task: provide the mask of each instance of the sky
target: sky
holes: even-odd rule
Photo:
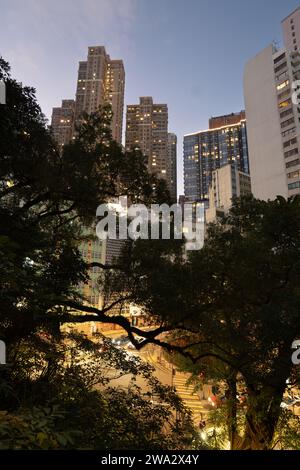
[[[178,193],[183,195],[183,134],[208,128],[208,117],[239,111],[244,108],[243,91],[243,70],[246,62],[273,41],[282,46],[281,20],[300,5],[300,0],[46,0],[0,0],[0,56],[9,61],[12,68],[12,76],[22,83],[36,88],[38,100],[45,115],[50,119],[52,107],[60,105],[62,99],[75,98],[78,61],[86,59],[88,46],[103,45],[113,59],[123,59],[126,73],[125,88],[125,105],[137,103],[139,96],[152,96],[155,102],[169,104],[169,131],[178,134]]]

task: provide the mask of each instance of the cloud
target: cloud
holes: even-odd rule
[[[21,38],[26,41],[33,39],[42,46],[44,40],[68,39],[79,42],[89,36],[102,36],[103,34],[116,37],[116,31],[121,36],[129,32],[137,10],[137,0],[26,0],[3,0],[1,10],[3,17],[1,36],[13,43]]]
[[[52,106],[59,104],[61,98],[74,96],[78,61],[85,59],[88,45],[104,45],[111,57],[123,58],[129,55],[134,49],[135,45],[131,38],[131,30],[137,14],[139,0],[25,0],[1,0],[0,54],[12,64],[12,73],[18,80],[36,87],[38,91],[38,97],[45,112],[49,117]]]

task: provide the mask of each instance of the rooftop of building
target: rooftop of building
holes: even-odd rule
[[[238,123],[243,119],[245,119],[245,110],[241,110],[240,112],[233,113],[219,116],[211,117],[209,120],[209,129],[211,129],[220,128],[220,127]]]
[[[298,7],[294,10],[281,21],[281,23],[282,23],[288,19],[292,16],[297,12],[300,10],[300,6]]]
[[[187,137],[196,135],[210,132],[214,132],[218,130],[226,129],[227,128],[234,127],[244,122],[246,122],[246,118],[242,118],[244,119],[239,119],[238,122],[237,122],[233,124],[229,124],[221,125],[221,126],[209,129],[196,131],[197,132],[189,133],[184,135],[184,138]]]
[[[166,112],[168,107],[167,103],[154,103],[152,97],[145,96],[143,97],[139,97],[139,103],[132,104],[128,104],[127,106],[127,110],[131,108],[136,108],[142,105],[150,105],[156,107],[162,107],[166,108]]]

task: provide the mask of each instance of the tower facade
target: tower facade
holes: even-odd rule
[[[122,141],[122,130],[124,105],[125,73],[123,62],[122,60],[111,60],[109,55],[107,54],[104,46],[92,46],[88,48],[87,60],[79,62],[75,101],[73,100],[63,100],[61,108],[53,108],[52,117],[52,132],[59,145],[69,143],[74,136],[76,128],[79,124],[83,112],[90,114],[106,103],[110,103],[112,110],[112,121],[111,126],[112,136],[120,145]],[[67,113],[66,122],[62,121]]]
[[[235,165],[238,170],[248,174],[249,172],[247,139],[245,113],[241,112],[211,118],[209,122],[209,129],[185,135],[184,138],[184,184],[185,196],[191,201],[208,201],[209,195],[209,189],[212,179],[212,172],[217,169],[223,167],[229,163]]]
[[[275,199],[277,195],[287,197],[300,193],[300,157],[299,153],[300,135],[300,109],[297,96],[299,86],[296,81],[300,79],[300,56],[297,50],[289,51],[287,48],[276,50],[273,45],[269,45],[246,64],[244,76],[244,90],[246,110],[249,151],[249,155],[252,190],[255,197],[266,200]]]
[[[168,109],[167,104],[154,104],[152,97],[141,97],[139,104],[128,105],[126,115],[126,149],[139,148],[144,155],[148,157],[148,168],[151,173],[155,173],[159,178],[167,179],[168,140]]]
[[[67,144],[71,141],[73,135],[73,131],[75,114],[75,100],[62,100],[62,104],[61,107],[55,107],[52,112],[51,127],[53,134],[54,138],[58,145],[60,150]]]
[[[76,96],[75,111],[75,122],[80,124],[80,118],[83,112],[90,114],[96,111],[99,107],[107,103],[111,104],[113,114],[111,126],[113,140],[114,139],[121,145],[124,101],[125,75],[124,65],[122,60],[111,60],[109,55],[107,54],[104,46],[90,46],[88,50],[87,60],[79,62]]]
[[[168,148],[166,172],[167,181],[172,201],[177,202],[177,136],[173,133],[168,133]]]

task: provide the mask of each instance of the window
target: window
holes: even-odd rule
[[[300,175],[300,171],[298,170],[296,171],[294,171],[287,174],[288,178],[298,178]]]
[[[286,168],[289,168],[296,165],[300,164],[300,161],[298,157],[297,159],[295,159],[290,162],[286,163]]]
[[[288,115],[292,114],[293,111],[292,108],[289,109],[280,113],[280,118],[283,118],[287,116]]]
[[[274,64],[278,63],[280,61],[284,58],[285,58],[285,53],[282,54],[275,59],[274,60]]]
[[[282,133],[282,137],[286,137],[288,135],[294,134],[295,132],[295,127],[292,128],[287,130],[283,132]]]
[[[286,141],[283,145],[284,149],[285,148],[289,146],[297,143],[297,138],[293,138],[293,139]]]
[[[277,84],[277,89],[278,91],[282,89],[288,85],[289,85],[289,80],[286,80],[283,82],[278,85]]]
[[[284,108],[290,105],[291,103],[291,99],[290,99],[280,102],[278,106],[280,107],[278,108]]]
[[[294,118],[291,118],[281,123],[281,128],[285,128],[285,127],[289,126],[289,125],[294,123]]]
[[[287,62],[283,62],[282,64],[278,66],[274,69],[275,73],[276,73],[281,70],[285,68],[286,68],[287,64]]]
[[[294,155],[298,154],[298,148],[294,148],[296,149],[293,149],[284,153],[284,157],[287,158]]]
[[[287,70],[283,72],[276,75],[275,76],[276,81],[281,81],[285,78],[288,77],[288,72]]]
[[[285,98],[290,96],[290,90],[288,89],[289,90],[285,90],[285,91],[280,93],[279,95],[278,93],[278,100],[281,100]]]
[[[294,183],[288,184],[288,189],[291,190],[300,188],[300,183],[299,181]]]

